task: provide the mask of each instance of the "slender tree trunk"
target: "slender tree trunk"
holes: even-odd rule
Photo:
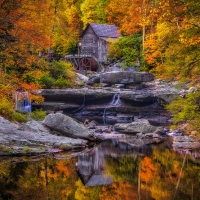
[[[176,194],[179,187],[181,177],[183,170],[183,169],[185,165],[186,158],[186,154],[185,154],[182,165],[181,169],[178,180],[175,191],[173,199],[177,198],[176,197]]]

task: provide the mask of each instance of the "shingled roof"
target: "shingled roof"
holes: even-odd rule
[[[118,29],[118,27],[113,25],[101,24],[93,23],[89,23],[88,26],[90,25],[96,34],[97,36],[102,37],[112,38],[116,38],[121,36],[121,34],[119,34]]]

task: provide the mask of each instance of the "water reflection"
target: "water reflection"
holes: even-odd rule
[[[171,151],[169,142],[161,145],[153,146],[148,146],[138,147],[135,143],[136,141],[133,137],[133,141],[128,143],[123,139],[106,141],[94,148],[77,154],[79,155],[72,158],[64,154],[57,154],[52,157],[32,160],[29,158],[1,158],[0,163],[0,199],[15,199],[19,200],[34,199],[53,199],[100,200],[113,199],[118,200],[125,199],[129,200],[136,199],[140,199],[149,200],[154,199],[159,200],[184,199],[191,199],[195,200],[199,199],[200,193],[200,164],[194,163],[190,156],[176,153]],[[62,158],[61,160],[56,158]]]
[[[78,171],[79,175],[85,186],[93,186],[111,184],[112,182],[112,178],[106,174],[105,168],[104,157],[104,153],[97,148],[94,148],[93,150],[87,153],[81,153],[78,157],[78,164],[77,162]]]

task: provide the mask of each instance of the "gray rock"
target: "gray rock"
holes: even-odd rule
[[[73,88],[70,88],[66,89],[45,89],[39,90],[37,94],[41,95],[45,98],[46,102],[69,102],[71,105],[72,101],[75,105],[76,103],[80,104],[83,104],[83,101],[89,101],[99,99],[110,98],[108,97],[112,98],[114,92],[116,91],[108,91],[104,89],[100,89],[94,88],[96,89],[81,88],[77,89]]]
[[[19,127],[18,130],[25,131],[33,132],[38,133],[49,133],[49,130],[40,123],[38,121],[32,120],[24,124]]]
[[[85,83],[88,81],[88,77],[82,74],[78,73],[76,73],[77,77],[82,81]]]
[[[67,106],[71,104],[71,103],[76,104],[82,105],[83,101],[100,100],[112,98],[114,94],[118,93],[121,99],[137,102],[145,102],[156,101],[160,104],[166,103],[170,103],[174,99],[179,96],[180,88],[179,90],[176,86],[169,82],[158,80],[150,82],[146,82],[142,84],[137,84],[134,89],[128,89],[130,90],[124,89],[114,88],[108,87],[110,88],[93,88],[87,89],[89,88],[71,89],[72,88],[66,89],[45,89],[38,91],[38,94],[43,96],[46,100],[44,106],[48,101],[51,105],[51,102],[55,102],[60,103]],[[55,107],[55,103],[53,106]],[[61,110],[61,106],[60,107]]]
[[[97,74],[90,76],[87,82],[88,85],[94,85],[96,83],[100,83],[100,74]]]
[[[0,133],[9,133],[15,130],[19,127],[18,125],[7,120],[0,116]]]
[[[115,72],[122,71],[123,71],[122,66],[121,68],[120,64],[116,63],[116,65],[115,63],[111,69],[111,71]]]
[[[127,68],[123,71],[133,72],[137,72],[138,71],[138,67],[129,67]]]
[[[123,93],[125,94],[120,94],[120,98],[123,99],[129,100],[137,102],[150,102],[156,99],[154,95],[155,94],[147,93],[140,93],[142,94],[132,93],[133,94],[129,93]]]
[[[73,119],[67,116],[60,113],[55,113],[57,114],[51,114],[47,115],[45,119],[43,120],[43,124],[50,128],[51,129],[56,131],[68,137],[75,138],[79,138],[93,141],[97,139],[92,132],[89,131],[83,124],[79,123]]]
[[[197,140],[197,139],[186,136],[177,136],[173,138],[173,146],[175,150],[180,149],[199,149],[200,147],[200,141]]]
[[[0,151],[0,155],[23,155],[27,153],[31,155],[34,154],[52,152],[58,152],[61,150],[68,150],[84,148],[87,146],[87,140],[70,138],[61,136],[52,135],[48,128],[42,126],[40,122],[34,121],[30,121],[20,126],[8,121],[1,117],[0,118],[0,143],[1,147]],[[3,150],[7,149],[7,151]]]
[[[160,128],[155,126],[150,125],[150,123],[146,120],[138,120],[140,121],[125,124],[119,123],[115,124],[114,127],[116,131],[123,133],[135,133],[133,134],[140,133],[150,133],[159,132],[160,130]]]
[[[121,72],[110,72],[102,73],[100,77],[100,81],[101,83],[118,84],[129,84],[136,83],[149,82],[154,80],[154,76],[152,74],[145,72],[135,72],[123,71]]]

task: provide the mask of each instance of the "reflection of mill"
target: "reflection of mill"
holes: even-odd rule
[[[111,184],[112,182],[112,178],[109,176],[105,176],[104,171],[104,153],[97,148],[94,148],[93,150],[88,153],[81,153],[78,158],[78,172],[83,182],[86,186],[91,186],[102,185]]]

